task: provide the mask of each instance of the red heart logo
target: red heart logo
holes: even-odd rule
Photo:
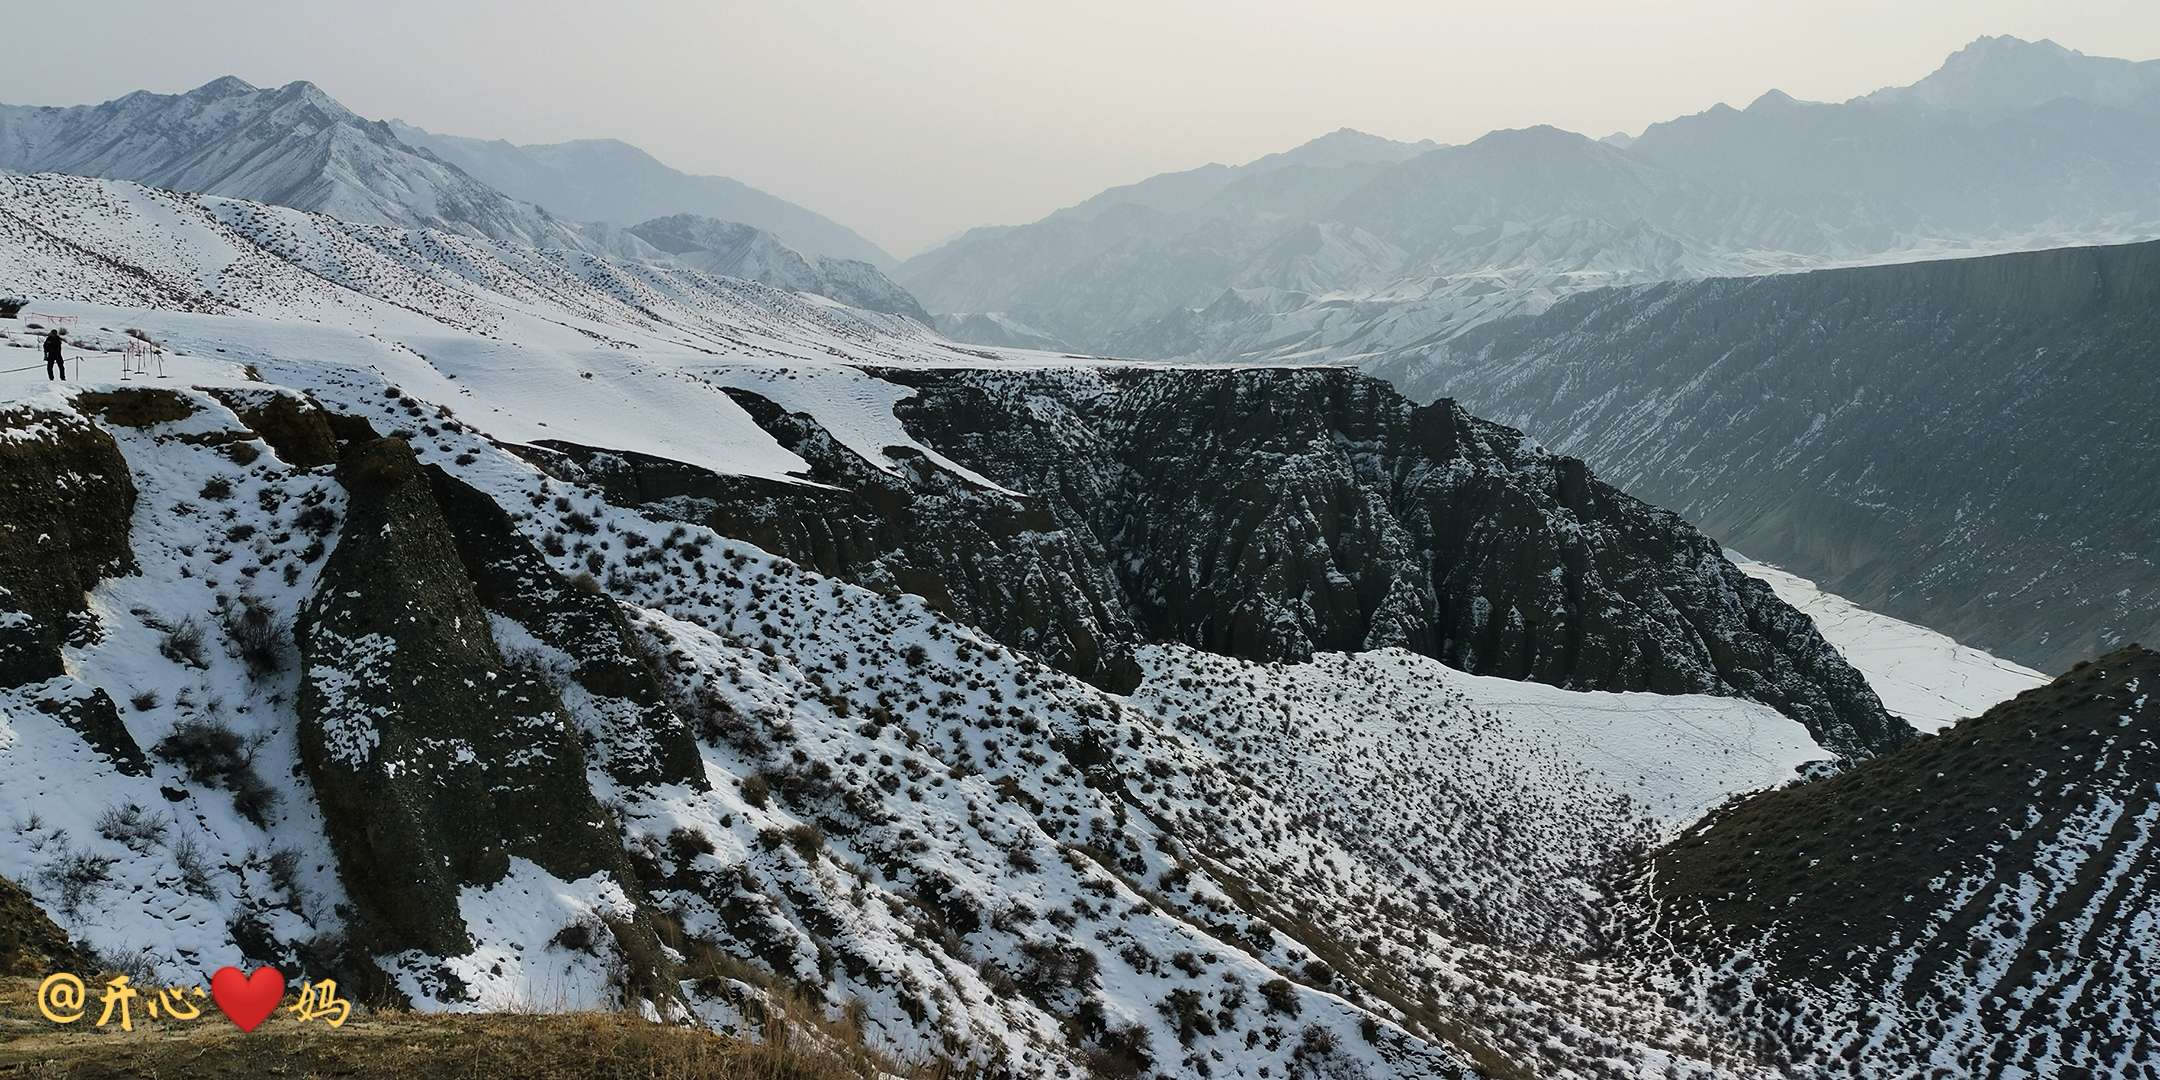
[[[253,1032],[276,1008],[285,993],[285,978],[277,969],[265,967],[245,975],[237,967],[227,966],[214,973],[211,982],[212,997],[220,1009],[244,1032]]]

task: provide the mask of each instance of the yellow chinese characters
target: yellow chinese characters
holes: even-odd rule
[[[161,1004],[166,1015],[174,1019],[185,1020],[195,1020],[200,1014],[199,1000],[205,997],[205,992],[199,985],[184,991],[178,988],[166,988],[159,991],[157,996],[148,1000],[147,1005],[152,1018],[159,1016]],[[186,997],[190,992],[199,1002],[189,1002]]]
[[[130,979],[125,975],[116,975],[109,981],[101,1000],[103,1010],[95,1026],[104,1027],[110,1022],[116,1007],[119,1013],[119,1023],[122,1031],[132,1031],[131,1004],[139,995],[139,991],[129,985]]]
[[[129,975],[113,975],[103,987],[97,1002],[101,1009],[92,1026],[100,1028],[115,1024],[123,1031],[132,1031],[138,1008],[146,1011],[148,1017],[187,1021],[197,1020],[209,995],[201,985],[150,990],[132,985]],[[64,972],[48,976],[38,985],[37,1010],[48,1021],[57,1024],[72,1024],[87,1018],[90,993],[81,976]],[[336,980],[304,981],[296,1002],[285,1008],[301,1022],[322,1018],[331,1028],[340,1027],[352,1015],[352,1002],[339,996]]]
[[[297,1002],[287,1008],[302,1022],[317,1018],[324,1018],[331,1028],[340,1027],[350,1014],[351,1006],[349,1001],[338,998],[335,980],[327,979],[318,982],[304,982]]]
[[[202,987],[162,989],[146,999],[126,975],[115,975],[105,985],[99,1001],[101,1012],[93,1026],[102,1027],[117,1022],[122,1031],[133,1031],[133,1007],[140,998],[152,1019],[163,1015],[174,1019],[193,1020],[201,1014],[199,1001],[207,996]],[[37,1001],[39,1012],[46,1020],[60,1024],[70,1024],[84,1018],[88,994],[83,979],[71,973],[57,973],[46,978],[40,983]],[[190,993],[197,1001],[188,1001]]]

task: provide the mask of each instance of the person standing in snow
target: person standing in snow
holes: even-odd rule
[[[56,378],[65,382],[65,363],[63,353],[63,340],[60,330],[52,329],[44,342],[44,353],[49,381]]]

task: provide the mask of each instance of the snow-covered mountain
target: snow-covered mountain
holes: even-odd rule
[[[976,230],[905,263],[896,276],[934,313],[963,312],[995,337],[999,320],[1040,329],[1074,348],[1167,358],[1350,362],[1431,346],[1489,318],[1539,311],[1561,295],[1600,286],[2160,236],[2160,136],[2151,122],[2153,65],[2086,56],[2050,43],[1996,37],[1975,43],[1922,82],[1837,104],[1801,103],[1773,90],[1744,110],[1724,106],[1650,127],[1638,137],[1595,141],[1546,128],[1497,132],[1462,146],[1412,146],[1341,134],[1240,167],[1212,166],[1113,189],[1033,224]]]
[[[1753,1028],[1747,1050],[1782,1065],[1786,1075],[2149,1076],[2155,1070],[2147,1035],[2159,988],[2154,960],[2160,865],[2154,846],[2160,727],[2160,653],[2134,646],[2110,653],[1940,734],[1839,775],[1739,800],[1661,851],[1640,883],[1642,940],[1723,969],[1705,996],[1723,1014],[1789,1018]]]
[[[80,382],[0,372],[0,869],[74,936],[153,975],[265,960],[433,1010],[614,1006],[755,1035],[781,999],[859,1025],[876,1046],[1018,1076],[1777,1076],[1764,1028],[1807,1038],[1809,1015],[1730,1016],[1710,999],[1715,959],[1677,967],[1620,933],[1633,868],[1661,838],[1733,795],[1783,783],[1840,752],[1893,755],[1910,738],[1809,623],[1681,522],[1453,406],[1419,409],[1356,373],[1116,363],[963,350],[904,320],[674,265],[501,243],[83,177],[0,177],[0,273],[34,300],[0,348],[29,355],[43,318],[69,316]],[[118,377],[130,329],[164,344],[163,375]]]
[[[585,144],[519,150],[502,143],[437,138],[412,128],[363,119],[306,81],[267,91],[228,76],[180,96],[138,92],[97,106],[53,107],[0,106],[0,169],[126,179],[163,189],[211,194],[310,211],[357,224],[417,227],[512,245],[672,263],[834,299],[851,307],[907,315],[927,325],[931,317],[873,264],[830,255],[803,254],[767,230],[679,214],[688,204],[743,209],[754,219],[775,221],[816,242],[832,241],[815,224],[846,232],[830,222],[752,189],[734,202],[694,196],[654,181],[640,187],[670,218],[623,230],[620,204],[609,215],[572,216],[594,206],[562,197],[560,216],[489,186],[496,175],[518,176],[501,158],[529,159],[531,164],[609,159],[556,178],[566,191],[583,174],[606,175],[609,163],[666,171],[632,148]],[[887,265],[891,259],[865,243],[836,243]],[[491,164],[483,181],[461,167],[477,156]],[[660,248],[648,242],[648,235],[666,239]]]
[[[2005,115],[2067,99],[2114,108],[2150,112],[2160,108],[2160,61],[2136,61],[2090,56],[2045,39],[2032,42],[2009,36],[1983,36],[1953,55],[1938,70],[1911,86],[1888,88],[1854,99],[1859,103],[1890,107],[1915,107],[1987,117]]]
[[[517,146],[506,141],[440,135],[393,119],[390,129],[408,144],[425,149],[497,189],[571,220],[601,222],[625,228],[654,218],[688,214],[751,225],[777,235],[788,246],[809,255],[861,261],[887,271],[898,263],[891,255],[850,229],[810,210],[727,177],[690,175],[669,167],[638,148],[612,139],[579,140],[556,144]]]
[[[387,125],[359,117],[308,81],[262,90],[230,75],[178,96],[138,92],[97,105],[66,107],[0,106],[0,168],[20,172],[57,172],[131,180],[164,189],[209,193],[308,210],[359,223],[423,227],[530,246],[599,251],[609,248],[606,240],[529,204],[513,200],[461,170],[402,142]]]
[[[718,275],[748,279],[787,290],[825,296],[852,307],[911,317],[928,326],[932,320],[914,299],[871,263],[823,255],[806,255],[785,244],[777,235],[752,226],[688,214],[675,214],[634,225],[628,232],[667,254],[676,263]]]

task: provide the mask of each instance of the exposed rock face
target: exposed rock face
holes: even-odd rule
[[[1678,519],[1598,482],[1580,462],[1531,449],[1517,432],[1473,418],[1448,401],[1418,409],[1381,382],[1341,370],[1126,370],[1082,373],[886,372],[920,391],[898,408],[914,434],[1001,484],[1047,497],[1060,524],[1093,540],[1144,635],[1247,658],[1300,661],[1315,652],[1403,646],[1468,670],[1586,689],[1737,694],[1765,702],[1803,722],[1825,746],[1851,754],[1883,749],[1910,735],[1808,621],[1725,561],[1716,545]]]
[[[590,741],[604,756],[603,764],[618,782],[632,786],[671,782],[707,787],[694,735],[669,705],[652,666],[635,646],[619,606],[596,588],[581,588],[554,572],[515,529],[507,514],[492,500],[431,465],[423,470],[480,603],[493,613],[512,620],[541,646],[569,658],[570,667],[561,673],[579,685],[592,700],[585,714],[605,724],[606,730]]]
[[[1598,291],[1566,300],[1539,317],[1484,326],[1431,355],[1422,350],[1385,370],[1417,399],[1447,395],[1587,461],[1625,490],[1680,513],[1736,550],[1788,568],[1865,607],[1923,624],[2042,670],[2062,670],[2078,660],[2160,634],[2160,510],[2142,463],[2160,442],[2160,387],[2150,363],[2160,345],[2160,244],[2150,243]]]
[[[146,775],[149,765],[107,693],[66,676],[61,652],[65,644],[90,642],[99,632],[86,595],[103,577],[131,571],[135,564],[129,541],[136,492],[125,461],[112,437],[78,415],[30,407],[0,411],[0,687],[54,681],[48,692],[37,697],[37,708],[59,718],[127,775]]]
[[[439,955],[459,955],[472,948],[457,904],[461,886],[501,880],[513,856],[528,859],[567,881],[621,868],[624,858],[588,786],[579,738],[554,693],[537,675],[507,667],[491,635],[490,618],[469,578],[431,483],[401,439],[387,439],[350,450],[338,470],[350,496],[341,539],[296,627],[303,660],[300,745],[349,891],[365,917],[360,938],[377,953],[417,948]]]
[[[0,412],[0,685],[18,685],[61,675],[61,646],[93,632],[84,595],[104,576],[127,572],[134,563],[128,539],[136,494],[127,466],[113,439],[91,423],[73,414],[26,407]]]
[[[1680,915],[1661,929],[1714,957],[1734,945],[1749,946],[1777,977],[1823,988],[1854,1016],[1835,1016],[1816,1032],[1866,1033],[1780,1049],[1804,1063],[1812,1053],[1837,1072],[1891,1072],[1914,1058],[1957,1075],[2016,1075],[2022,1071],[2109,1076],[2150,1054],[2160,966],[2149,945],[2160,865],[2152,843],[2160,809],[2160,654],[2132,645],[1952,728],[1833,777],[1756,795],[1721,813],[1656,855],[1656,896],[1663,910]]]
[[[919,392],[898,407],[912,434],[1019,496],[987,489],[911,455],[897,454],[903,476],[873,468],[815,425],[744,392],[736,396],[782,443],[813,464],[814,488],[714,476],[673,462],[557,446],[615,498],[701,522],[837,577],[921,594],[939,609],[1107,687],[1129,687],[1133,646],[1167,640],[1255,660],[1304,660],[1316,652],[1406,647],[1471,671],[1587,689],[1714,693],[1752,697],[1787,712],[1839,753],[1869,753],[1910,736],[1805,618],[1726,562],[1716,545],[1676,519],[1600,484],[1581,463],[1526,448],[1518,433],[1474,419],[1448,403],[1419,410],[1380,382],[1341,370],[1083,370],[1032,372],[881,370]]]
[[[335,462],[338,458],[338,439],[324,410],[299,394],[284,390],[218,388],[208,391],[234,412],[244,424],[262,437],[286,463],[297,468],[308,468]]]
[[[1116,692],[1130,690],[1140,675],[1132,651],[1141,636],[1120,596],[1119,585],[1091,536],[1066,529],[1044,498],[1014,496],[984,488],[915,453],[896,454],[900,477],[870,465],[805,416],[788,414],[761,397],[739,392],[734,396],[779,442],[813,465],[809,478],[821,487],[715,474],[663,458],[555,444],[549,447],[571,459],[576,478],[602,486],[611,499],[705,524],[828,575],[883,591],[915,593],[938,610],[1033,653],[1054,666]]]
[[[40,977],[56,971],[75,970],[88,965],[67,936],[20,886],[0,876],[0,976]]]

